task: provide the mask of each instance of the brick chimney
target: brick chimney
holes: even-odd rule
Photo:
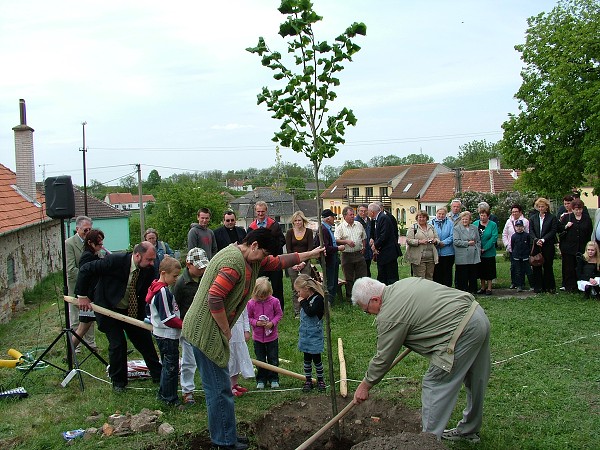
[[[15,135],[15,150],[17,187],[33,201],[37,200],[35,178],[34,152],[33,145],[33,135],[34,129],[30,127],[26,124],[26,114],[25,99],[19,99],[20,117],[20,124],[12,128]]]

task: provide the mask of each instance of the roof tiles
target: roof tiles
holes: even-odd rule
[[[516,179],[513,175],[518,177],[519,173],[509,169],[501,169],[497,170],[474,170],[461,172],[461,192],[472,191],[490,193],[496,193],[512,190]],[[434,179],[421,198],[421,202],[447,202],[456,196],[456,176],[454,172],[448,173],[438,174]]]
[[[0,163],[0,234],[6,233],[17,229],[52,220],[45,215],[44,198],[43,193],[37,187],[37,193],[36,204],[32,200],[26,198],[16,187],[16,174]]]

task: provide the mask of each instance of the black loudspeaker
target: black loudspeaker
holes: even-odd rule
[[[67,219],[75,216],[75,203],[73,186],[72,181],[70,176],[60,176],[56,177],[50,177],[45,180],[45,182],[46,215],[55,219]]]

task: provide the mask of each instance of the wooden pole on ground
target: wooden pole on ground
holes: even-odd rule
[[[91,303],[92,310],[101,314],[105,316],[109,317],[146,329],[150,331],[153,329],[152,325],[136,319],[116,312],[98,305]],[[76,298],[69,296],[64,296],[64,300],[75,305],[80,304]]]
[[[341,338],[338,338],[338,355],[340,367],[340,395],[346,399],[348,393],[346,365],[343,347],[343,342]]]
[[[125,315],[116,312],[100,306],[91,303],[93,311],[112,318],[152,331],[152,325]],[[294,372],[253,359],[251,361],[255,366],[264,368],[288,376],[302,380],[306,380],[305,376]],[[80,304],[76,298],[68,296],[64,296],[65,301],[76,305]],[[312,382],[317,382],[314,378]]]
[[[306,377],[303,375],[272,365],[252,358],[251,360],[254,365],[268,370],[305,381]],[[316,381],[313,377],[313,382],[317,382]]]

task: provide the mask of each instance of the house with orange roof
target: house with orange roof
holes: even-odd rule
[[[124,211],[138,210],[138,212],[140,208],[139,201],[139,196],[128,193],[110,193],[105,196],[104,202],[110,205],[119,210]],[[145,195],[142,195],[142,203],[144,209],[149,203],[153,203],[156,201],[153,195],[149,194]]]
[[[400,225],[410,226],[415,221],[414,214],[420,207],[420,197],[439,174],[451,173],[450,169],[438,163],[421,164],[354,169],[347,170],[321,194],[324,209],[328,208],[340,216],[344,207],[349,205],[355,208],[362,203],[381,202],[386,210],[392,212]]]
[[[62,268],[60,221],[52,219],[46,215],[43,192],[36,187],[35,178],[35,167],[33,157],[33,129],[26,124],[24,100],[20,100],[21,124],[13,128],[15,137],[16,173],[0,163],[0,246],[2,253],[0,260],[0,323],[8,322],[16,311],[24,307],[23,292],[32,288],[46,276]]]
[[[464,192],[471,191],[485,193],[498,193],[513,190],[514,183],[519,176],[519,172],[511,169],[501,169],[496,159],[491,159],[488,170],[475,170],[455,171],[448,173],[440,174],[435,178],[422,195],[420,200],[422,209],[426,210],[430,216],[433,216],[438,208],[443,206],[447,206],[450,201],[455,198],[460,198],[460,192]]]

